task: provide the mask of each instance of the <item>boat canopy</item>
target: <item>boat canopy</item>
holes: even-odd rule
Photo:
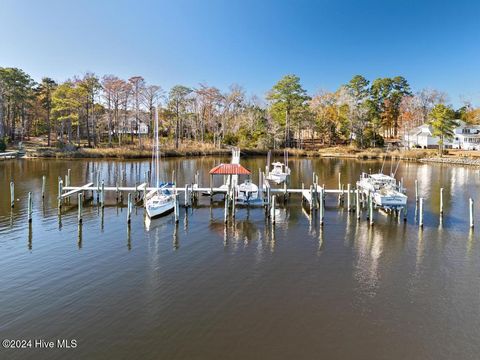
[[[239,164],[224,164],[222,163],[210,170],[209,174],[212,175],[249,175],[252,173],[247,169]]]

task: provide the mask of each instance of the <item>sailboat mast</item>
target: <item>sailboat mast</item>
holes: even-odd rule
[[[154,141],[155,161],[155,177],[156,187],[158,188],[160,184],[159,177],[160,166],[159,161],[160,163],[159,156],[160,156],[159,151],[159,139],[158,134],[159,130],[158,119],[158,105],[155,109],[155,117],[154,134],[155,138]]]

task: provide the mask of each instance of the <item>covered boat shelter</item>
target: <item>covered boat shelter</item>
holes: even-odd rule
[[[225,164],[223,163],[218,165],[211,169],[209,173],[210,175],[210,195],[213,196],[213,176],[218,175],[229,176],[229,187],[232,183],[232,179],[233,175],[251,175],[251,171],[239,164],[230,164],[232,163]],[[229,189],[230,191],[230,186]]]

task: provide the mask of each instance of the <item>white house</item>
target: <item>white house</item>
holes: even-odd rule
[[[454,138],[446,140],[444,144],[445,148],[461,149],[468,150],[480,150],[480,125],[470,125],[458,119],[459,126],[454,129]],[[438,148],[439,137],[433,136],[433,130],[430,124],[424,124],[406,133],[402,140],[403,140],[403,144],[409,148]]]

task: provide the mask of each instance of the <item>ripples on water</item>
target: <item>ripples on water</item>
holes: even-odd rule
[[[397,176],[404,178],[410,200],[407,224],[375,211],[375,227],[368,226],[364,213],[360,222],[344,209],[338,209],[336,197],[327,198],[324,228],[302,205],[298,195],[292,195],[288,204],[278,204],[275,228],[268,223],[261,208],[238,208],[235,220],[226,227],[223,222],[223,201],[210,205],[209,198],[202,198],[194,209],[181,209],[179,225],[174,225],[173,216],[153,220],[147,230],[142,207],[135,208],[131,226],[126,225],[126,206],[115,206],[114,194],[108,194],[103,211],[93,202],[84,206],[83,225],[77,226],[76,200],[65,206],[59,218],[56,206],[57,178],[72,168],[72,184],[86,183],[93,169],[99,170],[106,184],[142,182],[149,162],[17,160],[0,162],[0,334],[5,338],[77,339],[79,346],[75,350],[7,351],[8,358],[63,358],[71,356],[85,358],[130,357],[175,359],[206,358],[300,358],[477,359],[480,348],[477,344],[480,333],[479,236],[468,229],[468,197],[478,200],[479,171],[475,169],[407,163],[400,164]],[[382,163],[348,160],[292,159],[292,186],[309,185],[314,170],[327,188],[337,187],[338,172],[342,172],[342,181],[354,184],[362,171],[379,169]],[[195,158],[164,160],[165,181],[176,170],[178,183],[192,182],[196,170],[200,170],[201,184],[208,184],[208,170],[224,158]],[[419,231],[413,191],[416,177],[425,203],[424,229]],[[259,168],[265,168],[264,159],[251,158],[241,161],[254,172],[253,179],[257,181]],[[28,191],[32,191],[34,200],[33,224],[28,226],[26,200]],[[8,182],[14,178],[17,202],[10,210]],[[440,187],[445,187],[443,221],[438,215]],[[47,175],[46,199],[41,198],[41,175]]]

